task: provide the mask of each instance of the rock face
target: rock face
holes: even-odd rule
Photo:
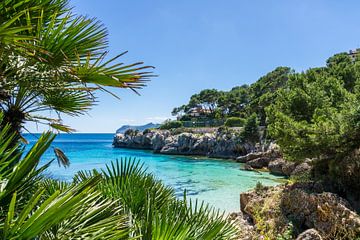
[[[256,190],[240,194],[241,212],[251,218],[259,234],[267,238],[271,239],[283,234],[291,225],[293,229],[292,233],[302,233],[296,238],[300,240],[311,239],[355,239],[360,236],[360,217],[356,212],[352,210],[348,202],[336,194],[328,192],[324,192],[320,184],[316,183],[301,183],[303,184],[284,185],[273,187],[265,187],[260,190]]]
[[[186,132],[178,133],[167,130],[147,130],[143,132],[135,131],[126,132],[123,134],[119,133],[115,135],[113,143],[114,147],[149,149],[157,153],[168,154],[191,155],[199,155],[211,157],[228,158],[232,158],[234,159],[239,156],[255,151],[256,147],[250,144],[241,142],[238,132],[235,130],[215,130],[212,132],[203,132],[205,133],[197,132],[196,133],[190,132]]]

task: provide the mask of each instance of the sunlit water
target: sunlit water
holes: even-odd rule
[[[77,171],[103,168],[107,164],[114,160],[124,157],[134,157],[143,162],[148,171],[152,173],[166,184],[171,186],[175,189],[177,196],[181,197],[185,188],[189,197],[203,200],[216,207],[227,212],[239,211],[240,207],[239,200],[239,194],[254,187],[258,181],[265,185],[273,185],[277,184],[281,178],[272,175],[268,173],[262,173],[240,170],[242,164],[231,161],[198,157],[189,157],[154,154],[150,151],[126,149],[113,148],[112,145],[113,134],[62,134],[57,136],[52,145],[61,148],[70,159],[71,164],[69,168],[59,167],[55,160],[48,169],[47,174],[54,178],[64,180],[71,180],[73,176]],[[45,154],[41,161],[41,165],[55,157],[51,147]],[[34,143],[39,135],[25,135],[30,143],[27,149]]]

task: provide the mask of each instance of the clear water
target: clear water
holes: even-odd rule
[[[89,170],[95,168],[102,168],[113,160],[119,159],[122,157],[134,157],[143,162],[148,171],[154,174],[166,184],[171,186],[175,189],[177,196],[181,197],[185,188],[189,197],[203,200],[217,208],[229,212],[239,211],[240,207],[239,200],[239,194],[254,187],[258,181],[265,185],[276,185],[281,178],[266,173],[262,173],[240,170],[242,164],[231,161],[198,157],[190,157],[166,155],[154,154],[150,151],[113,148],[112,145],[113,134],[59,134],[54,141],[52,145],[62,149],[70,159],[71,163],[69,168],[59,167],[56,161],[52,163],[47,172],[53,178],[70,181],[75,173],[80,170]],[[40,163],[43,164],[55,158],[51,147],[44,155]],[[25,135],[29,142],[27,149],[36,141],[39,135]]]

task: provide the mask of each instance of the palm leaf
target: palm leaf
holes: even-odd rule
[[[61,149],[54,147],[54,152],[58,161],[59,166],[62,165],[65,167],[65,168],[70,166],[70,160],[68,158]]]

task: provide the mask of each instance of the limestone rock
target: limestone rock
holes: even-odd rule
[[[267,167],[270,161],[270,158],[266,157],[259,157],[261,158],[257,158],[247,162],[246,164],[247,164],[253,168],[257,169]]]
[[[322,240],[322,238],[318,232],[317,230],[313,229],[309,229],[305,231],[299,235],[296,239],[297,240]]]
[[[312,168],[310,164],[311,163],[305,162],[304,163],[298,164],[292,172],[291,175],[297,176],[300,175],[305,174],[305,173],[310,171]]]
[[[286,163],[284,159],[280,158],[279,159],[275,159],[275,160],[270,162],[268,165],[269,171],[274,174],[279,174],[279,175],[281,174],[282,176],[283,172],[283,167]]]
[[[290,176],[293,172],[295,169],[297,164],[293,162],[285,161],[284,165],[282,167],[282,171],[283,175],[288,176]]]
[[[328,192],[314,193],[302,187],[299,188],[295,186],[284,190],[281,206],[285,215],[295,221],[300,226],[305,226],[309,228],[315,228],[321,235],[327,238],[338,236],[345,231],[355,235],[360,233],[360,216],[351,210],[349,203],[344,199],[333,193]]]
[[[300,235],[298,239],[314,239],[310,237],[327,240],[334,239],[356,239],[356,236],[360,236],[360,216],[351,208],[349,203],[344,199],[333,193],[328,192],[324,192],[322,187],[319,187],[319,183],[300,183],[302,184],[284,185],[264,188],[260,191],[255,190],[240,194],[241,211],[249,216],[257,227],[265,228],[268,233],[273,237],[283,233],[290,221],[297,230],[306,229],[315,229],[309,230]]]
[[[155,152],[167,154],[198,155],[213,157],[228,158],[235,158],[240,155],[243,155],[254,150],[254,146],[248,143],[243,143],[239,138],[238,130],[215,130],[203,132],[199,131],[193,132],[181,132],[165,130],[157,130],[147,130],[143,132],[137,132],[133,131],[126,134],[117,134],[114,138],[113,143],[114,147],[135,148],[144,149],[151,149]]]

